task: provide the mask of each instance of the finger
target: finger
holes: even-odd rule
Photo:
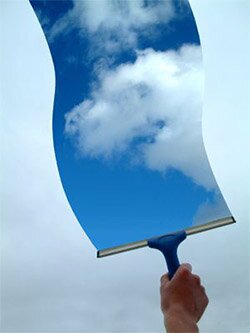
[[[205,310],[209,303],[209,300],[206,294],[203,294],[203,298],[202,296],[199,303],[200,303],[199,307],[203,310],[200,313],[200,314],[197,319],[197,323],[199,321],[203,314]]]
[[[207,294],[206,293],[205,287],[201,285],[200,288],[200,289],[203,294]]]
[[[190,264],[186,263],[185,264],[181,264],[174,276],[173,279],[175,280],[181,278],[187,278],[191,275],[192,267]]]
[[[209,299],[207,295],[205,294],[204,300],[205,306],[206,307],[207,307],[209,303]]]
[[[201,285],[201,281],[199,276],[195,274],[193,274],[193,278],[195,283],[199,286]]]
[[[177,271],[177,273],[183,276],[186,276],[187,277],[191,275],[192,270],[192,266],[190,264],[186,263],[182,264],[181,264]]]
[[[180,267],[184,267],[182,268],[189,270],[191,272],[192,272],[192,268],[191,264],[187,263],[184,263],[180,265]]]
[[[170,281],[168,274],[164,274],[164,276],[163,274],[160,280],[161,284],[163,284]]]

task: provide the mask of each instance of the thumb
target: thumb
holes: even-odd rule
[[[174,275],[172,279],[172,280],[175,279],[175,280],[181,277],[182,276],[190,276],[188,275],[192,272],[192,268],[191,264],[187,263],[184,263],[180,265],[180,266]]]

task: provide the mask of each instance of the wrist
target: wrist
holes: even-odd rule
[[[187,312],[182,309],[172,309],[165,312],[163,312],[164,316],[164,321],[166,329],[168,333],[198,333],[199,331],[195,318],[192,316]]]

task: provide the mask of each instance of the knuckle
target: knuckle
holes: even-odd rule
[[[206,294],[206,290],[205,290],[204,286],[200,286],[201,292],[204,294]]]
[[[197,283],[199,286],[201,284],[201,280],[199,276],[195,274],[194,273],[193,278],[196,284]]]
[[[183,279],[187,279],[190,278],[191,274],[190,270],[186,267],[184,266],[182,266],[179,273],[179,277]]]
[[[181,267],[186,269],[189,270],[190,273],[192,271],[192,267],[191,264],[187,263],[183,263],[181,266]]]

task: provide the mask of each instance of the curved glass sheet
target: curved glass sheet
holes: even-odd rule
[[[102,249],[141,240],[226,217],[231,215],[214,178],[203,146],[201,120],[202,116],[203,72],[201,48],[195,21],[187,1],[172,0],[152,1],[87,0],[83,1],[31,1],[49,44],[56,72],[56,91],[53,118],[54,145],[58,167],[64,189],[71,206],[79,222],[97,249]]]

